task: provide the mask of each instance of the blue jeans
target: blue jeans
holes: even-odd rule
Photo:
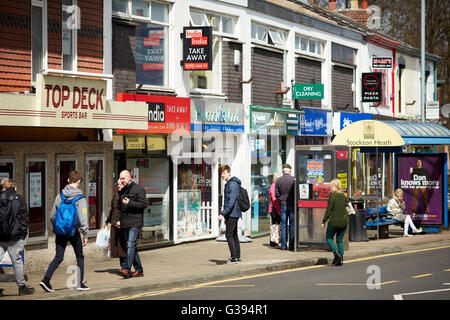
[[[143,268],[137,249],[136,243],[138,238],[140,234],[140,227],[133,227],[129,228],[124,228],[124,237],[127,244],[127,258],[121,258],[121,266],[131,274],[131,268],[134,264],[135,272],[143,272]]]
[[[289,222],[289,250],[294,250],[294,245],[295,247],[294,240],[295,225],[294,218],[294,208],[292,207],[281,207],[281,247],[286,249],[287,245],[287,225]]]

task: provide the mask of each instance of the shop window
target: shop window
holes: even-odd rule
[[[13,160],[5,159],[0,159],[0,181],[1,181],[6,178],[9,179],[14,179],[14,164]]]
[[[29,208],[29,238],[38,237],[44,237],[46,234],[46,192],[47,188],[46,183],[46,162],[42,160],[27,160],[27,201]]]
[[[31,39],[32,61],[32,82],[36,82],[36,75],[42,72],[45,66],[44,64],[45,46],[45,39],[44,35],[46,34],[45,30],[46,26],[45,20],[46,6],[46,1],[32,0],[31,15]]]
[[[77,34],[77,30],[75,26],[71,27],[70,23],[71,19],[76,19],[75,15],[79,13],[73,10],[75,10],[73,6],[76,5],[76,0],[62,0],[62,70],[76,71],[76,52]]]
[[[100,229],[102,225],[103,221],[103,193],[104,195],[103,186],[103,170],[104,163],[103,159],[91,158],[87,160],[87,188],[88,214],[88,221],[89,229]]]
[[[184,239],[202,237],[212,235],[213,225],[217,221],[212,221],[212,189],[211,185],[212,177],[212,166],[204,161],[204,159],[184,159],[182,163],[178,165],[178,177],[177,206],[177,239]]]
[[[213,58],[212,56],[213,65],[212,70],[198,70],[190,71],[190,87],[193,89],[201,89],[212,90],[220,93],[220,78],[221,68],[219,62],[221,59],[219,52],[220,52],[221,41],[220,41],[219,37],[213,36],[213,45],[212,50]]]

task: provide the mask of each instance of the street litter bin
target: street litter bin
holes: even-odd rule
[[[356,211],[355,209],[355,214],[349,216],[349,241],[361,242],[364,241],[369,241],[367,236],[366,223],[365,210],[363,209],[357,209]]]

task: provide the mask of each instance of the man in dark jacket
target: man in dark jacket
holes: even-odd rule
[[[142,264],[138,253],[136,243],[143,225],[143,217],[144,211],[148,204],[147,202],[145,190],[140,186],[131,180],[131,173],[127,170],[125,170],[120,173],[120,179],[124,187],[122,190],[120,200],[120,209],[117,220],[116,226],[123,229],[123,233],[127,246],[127,258],[121,258],[121,265],[125,265],[126,268],[119,270],[117,273],[125,278],[136,277],[140,277],[144,276]],[[131,274],[131,268],[134,264],[135,272]]]
[[[294,220],[295,182],[295,178],[291,174],[291,166],[288,164],[283,164],[283,176],[276,180],[275,189],[275,195],[280,206],[281,210],[281,247],[283,250],[287,250],[287,225],[289,219],[289,250],[294,251],[294,235],[295,229]]]
[[[218,218],[220,220],[225,219],[226,231],[226,237],[231,255],[227,263],[236,263],[241,261],[240,252],[240,245],[238,233],[238,220],[242,217],[242,213],[238,201],[240,194],[240,189],[241,181],[236,177],[232,177],[230,167],[226,165],[221,168],[221,176],[223,180],[227,182],[224,189],[224,204],[223,209]]]
[[[28,210],[26,202],[23,196],[16,193],[15,181],[11,179],[4,179],[2,182],[2,190],[0,204],[2,206],[7,206],[10,202],[11,210],[11,222],[9,235],[4,236],[0,240],[0,261],[6,252],[9,254],[13,267],[18,288],[19,295],[26,295],[34,293],[34,288],[26,286],[24,275],[24,270],[22,256],[24,249],[24,241],[28,232]],[[0,296],[2,296],[4,290],[0,288]]]

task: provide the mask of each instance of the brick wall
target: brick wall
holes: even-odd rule
[[[222,51],[222,83],[223,91],[228,98],[226,102],[242,103],[242,87],[239,82],[242,78],[242,45],[237,43],[229,42],[223,42]],[[240,53],[240,61],[239,65],[235,66],[234,63],[234,50],[238,50]]]
[[[0,10],[0,91],[17,92],[22,92],[30,89],[31,75],[31,9],[29,1],[3,1]]]
[[[295,68],[295,83],[314,83],[318,84],[322,83],[321,76],[321,70],[322,62],[303,58],[297,58]],[[297,101],[298,106],[303,106],[321,108],[321,100],[313,99],[309,100],[299,99]]]
[[[352,107],[354,102],[353,101],[352,82],[353,84],[353,69],[336,66],[334,66],[332,72],[332,105],[333,109],[338,106],[339,107],[345,107],[348,103]]]
[[[275,93],[276,90],[280,90],[283,79],[283,54],[258,48],[253,48],[252,55],[252,74],[254,78],[251,84],[252,95],[251,102],[252,105],[270,106],[278,106],[278,102]],[[281,106],[282,98],[281,95],[278,99]]]
[[[117,19],[113,19],[112,57],[112,72],[114,76],[113,85],[113,94],[115,98],[117,93],[125,93],[127,89],[135,88],[136,84],[136,24],[123,21]]]

